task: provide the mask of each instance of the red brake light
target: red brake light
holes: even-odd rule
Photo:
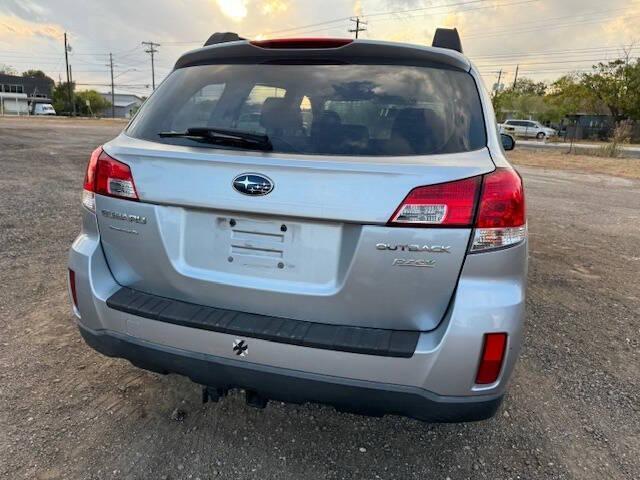
[[[76,287],[75,273],[73,270],[69,269],[69,285],[72,299],[74,307],[77,309],[78,307],[78,303]]]
[[[103,152],[102,147],[97,147],[92,153],[86,170],[84,182],[84,189],[91,192],[95,192],[94,188],[95,182],[95,178],[98,160],[98,158],[101,154]]]
[[[525,200],[523,185],[520,176],[512,168],[499,168],[488,174],[452,182],[415,188],[403,201],[388,222],[390,226],[475,227],[473,241],[470,249],[472,253],[520,244],[527,236]]]
[[[99,146],[92,154],[85,175],[83,197],[83,204],[92,211],[95,211],[95,194],[99,194],[108,196],[133,200],[139,200],[137,193],[131,171],[129,166],[111,157]]]
[[[478,252],[520,244],[527,236],[525,197],[522,181],[519,175],[512,168],[498,168],[493,172],[484,176],[478,211],[471,252]]]
[[[408,224],[430,226],[472,226],[474,216],[476,200],[480,185],[481,177],[474,177],[463,180],[415,188],[410,192],[390,219],[390,224]]]
[[[354,42],[352,39],[336,38],[284,38],[282,39],[275,39],[252,41],[250,43],[255,46],[270,49],[311,49],[338,48]]]
[[[502,366],[506,350],[507,338],[507,333],[490,333],[484,335],[484,342],[480,364],[478,368],[476,379],[476,384],[489,384],[493,383],[498,379]]]
[[[525,202],[524,192],[521,178],[512,168],[499,168],[484,177],[478,215],[476,224],[477,228],[520,227],[526,223]]]

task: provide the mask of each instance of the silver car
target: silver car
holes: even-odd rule
[[[80,332],[90,346],[108,356],[124,358],[151,372],[183,374],[203,386],[203,400],[217,401],[231,389],[244,389],[249,405],[264,407],[270,399],[295,403],[316,402],[335,406],[338,410],[372,415],[397,414],[437,423],[489,419],[499,407],[520,348],[524,313],[527,261],[527,230],[522,180],[506,160],[503,149],[513,148],[513,139],[499,136],[490,99],[475,68],[457,47],[437,42],[431,47],[365,40],[326,39],[247,41],[228,34],[180,57],[172,71],[119,136],[95,150],[88,163],[82,196],[82,230],[70,249],[69,289]]]
[[[501,133],[504,133],[514,135],[525,138],[537,138],[538,140],[542,140],[546,138],[558,136],[557,130],[544,126],[537,121],[525,120],[519,120],[511,119],[505,121],[500,127]]]

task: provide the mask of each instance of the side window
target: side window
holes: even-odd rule
[[[183,131],[191,127],[203,127],[208,126],[209,120],[216,105],[225,88],[225,84],[211,84],[204,87],[198,91],[186,102],[182,106],[175,116],[171,126],[171,130],[176,131]]]

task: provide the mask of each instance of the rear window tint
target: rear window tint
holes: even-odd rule
[[[475,150],[486,146],[485,128],[477,86],[468,72],[448,69],[395,65],[233,65],[191,66],[174,71],[144,105],[127,130],[129,136],[163,143],[215,148],[223,147],[202,144],[190,139],[160,137],[157,133],[171,131],[180,132],[193,127],[210,127],[240,130],[268,135],[276,152],[324,155],[380,155],[391,156],[453,153]]]

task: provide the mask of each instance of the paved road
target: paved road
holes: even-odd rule
[[[247,408],[238,394],[217,405],[201,406],[198,387],[177,376],[164,377],[138,370],[126,362],[102,357],[84,345],[75,329],[65,290],[67,248],[78,231],[79,192],[85,164],[92,148],[112,136],[119,127],[105,122],[21,122],[0,119],[0,412],[0,478],[145,479],[267,478],[290,479],[477,479],[565,479],[640,478],[640,281],[640,183],[616,178],[521,168],[528,189],[531,241],[530,285],[525,346],[502,411],[492,421],[463,425],[430,425],[395,417],[376,419],[340,414],[327,407],[271,404],[263,411]]]

